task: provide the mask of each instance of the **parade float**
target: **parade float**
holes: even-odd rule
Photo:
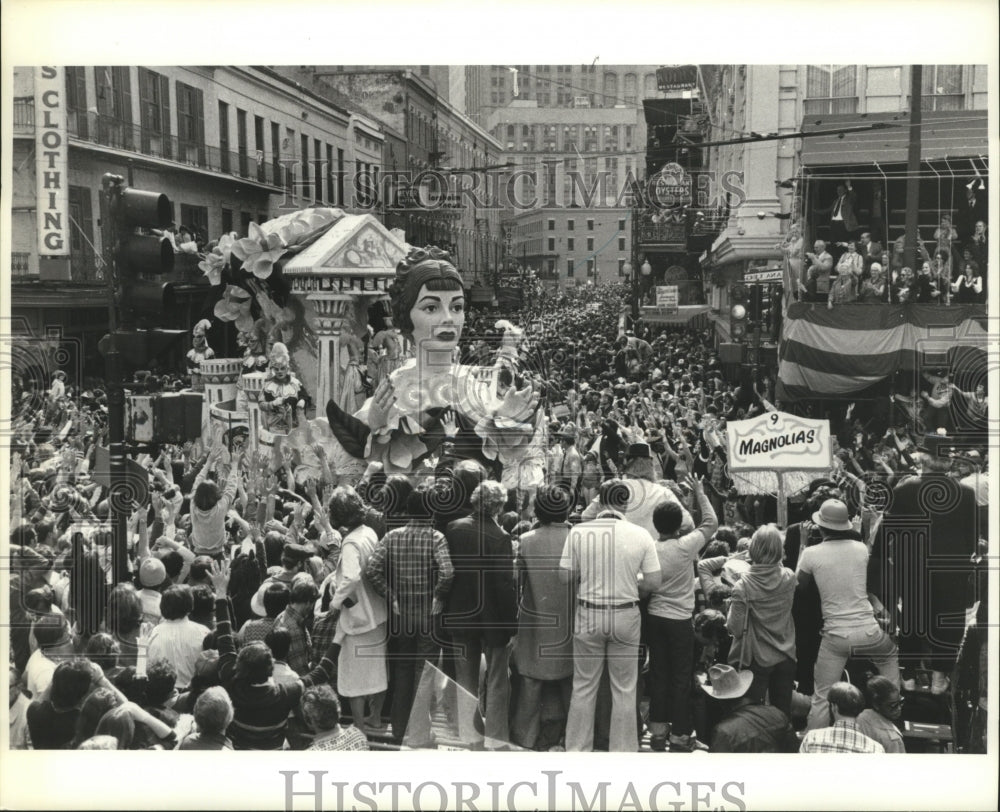
[[[245,437],[252,452],[272,453],[276,467],[293,458],[296,469],[312,469],[310,450],[321,444],[337,469],[364,469],[364,464],[343,454],[323,417],[315,417],[331,399],[353,412],[366,398],[369,387],[360,357],[369,334],[369,309],[387,294],[387,287],[407,249],[401,234],[390,232],[372,215],[349,215],[335,208],[309,208],[283,215],[262,224],[250,223],[248,236],[226,235],[211,245],[199,265],[211,284],[222,289],[213,316],[236,327],[243,357],[217,358],[203,342],[205,326],[199,323],[193,338],[197,346],[187,358],[193,388],[203,393],[202,440],[206,447],[221,442],[229,446]],[[397,364],[401,350],[399,343],[383,340],[389,360],[376,358],[377,365]]]

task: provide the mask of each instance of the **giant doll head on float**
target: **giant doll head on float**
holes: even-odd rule
[[[465,320],[465,300],[462,278],[451,262],[449,254],[435,247],[428,247],[421,249],[413,249],[397,266],[396,277],[390,288],[393,321],[414,344],[418,367],[430,364],[450,363],[453,350],[458,346]]]
[[[385,377],[361,409],[351,416],[332,399],[326,408],[330,427],[349,454],[381,462],[388,473],[413,473],[417,466],[449,444],[457,458],[476,459],[501,477],[507,487],[532,488],[541,482],[544,460],[544,431],[540,426],[539,395],[529,376],[522,373],[517,355],[497,358],[497,364],[478,368],[455,362],[455,356],[465,322],[465,299],[461,277],[445,251],[429,247],[412,250],[397,266],[396,277],[389,290],[395,325],[413,342],[415,355]],[[500,371],[506,372],[510,385],[500,391]]]

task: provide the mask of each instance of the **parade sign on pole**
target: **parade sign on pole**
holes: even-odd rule
[[[786,475],[791,477],[791,472],[826,471],[831,465],[830,421],[802,418],[779,411],[771,411],[747,420],[731,422],[727,427],[727,437],[729,468],[734,480],[740,476],[740,472],[774,472],[777,478],[777,491],[778,525],[787,527],[787,502]]]
[[[753,418],[729,423],[727,427],[729,466],[732,471],[747,470],[826,470],[831,466],[830,421],[803,418],[778,411],[771,411]]]
[[[678,312],[678,308],[679,296],[678,292],[679,288],[675,285],[668,286],[656,286],[656,308],[672,313]]]

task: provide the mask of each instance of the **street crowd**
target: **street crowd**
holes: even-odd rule
[[[965,688],[958,656],[970,629],[985,617],[986,485],[985,391],[964,391],[943,371],[881,403],[811,404],[808,416],[831,419],[833,467],[790,497],[787,526],[779,527],[776,497],[747,488],[727,469],[727,425],[775,409],[773,379],[723,367],[707,330],[651,325],[619,316],[628,291],[612,285],[581,288],[533,303],[520,322],[528,340],[519,362],[538,380],[548,442],[545,483],[529,492],[506,488],[479,462],[442,453],[409,477],[369,465],[361,479],[341,478],[322,455],[315,477],[305,481],[237,447],[161,446],[137,459],[148,475],[128,507],[128,580],[115,580],[108,489],[95,477],[97,448],[107,444],[107,395],[57,375],[48,389],[26,385],[14,393],[10,510],[10,746],[39,749],[366,750],[381,741],[412,748],[435,748],[446,730],[467,749],[762,752],[904,752],[904,698],[950,701],[960,688],[976,698],[971,749],[985,745],[985,671],[976,660],[973,689]],[[487,359],[499,328],[481,315],[468,318],[462,350],[469,359]],[[902,530],[923,521],[922,541]],[[938,556],[953,562],[947,570],[931,566]]]

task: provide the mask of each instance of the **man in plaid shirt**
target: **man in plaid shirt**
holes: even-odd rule
[[[407,498],[406,512],[411,518],[406,525],[389,532],[383,537],[368,563],[365,575],[375,591],[387,597],[391,607],[389,656],[394,688],[391,722],[394,737],[407,740],[412,746],[425,746],[431,743],[430,716],[431,691],[419,689],[425,660],[436,667],[441,647],[439,617],[451,588],[454,577],[454,569],[444,535],[433,527],[430,495],[435,485],[432,481],[417,486]],[[407,726],[412,717],[414,724],[407,733]]]
[[[807,733],[800,747],[801,753],[885,753],[882,745],[862,733],[857,725],[857,716],[865,709],[865,700],[860,690],[849,683],[839,682],[830,687],[828,697],[831,726],[812,730]]]

